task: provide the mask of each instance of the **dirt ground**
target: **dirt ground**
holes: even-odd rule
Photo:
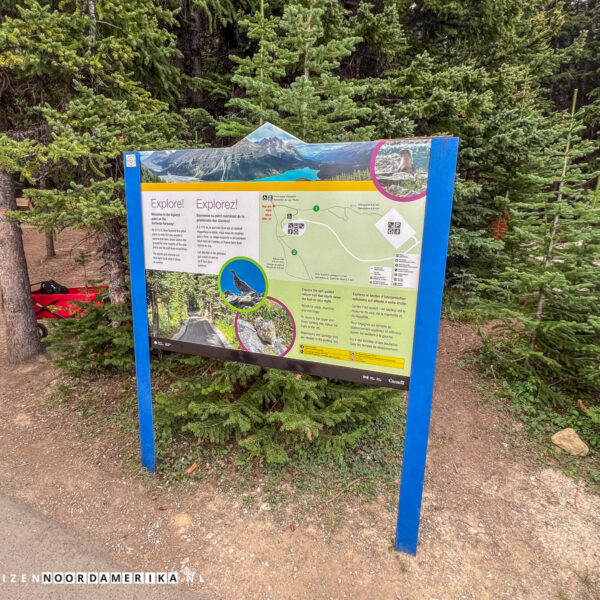
[[[151,475],[138,475],[124,463],[137,453],[137,435],[106,426],[96,433],[64,404],[49,405],[41,400],[59,374],[43,362],[0,371],[0,481],[5,492],[103,545],[115,558],[138,570],[194,570],[199,597],[217,600],[254,599],[338,599],[425,600],[509,598],[536,600],[597,600],[600,596],[598,566],[600,562],[600,498],[557,471],[536,466],[519,423],[478,395],[476,375],[456,363],[463,353],[475,347],[479,340],[470,327],[444,322],[442,328],[418,557],[414,558],[392,551],[396,516],[385,508],[386,498],[366,503],[358,498],[337,508],[344,514],[340,524],[329,530],[318,517],[301,521],[295,528],[281,524],[268,513],[239,499],[222,497],[215,486],[202,483],[192,493],[163,490]],[[43,242],[32,229],[24,231],[33,282],[51,277],[66,285],[81,283],[81,274],[66,255],[82,234],[67,233],[58,240],[60,258],[43,262]],[[6,341],[0,332],[0,348],[6,349]]]
[[[88,278],[101,277],[100,270],[103,262],[96,256],[97,241],[83,230],[66,230],[60,233],[55,243],[56,257],[46,259],[45,238],[32,227],[26,226],[22,228],[23,240],[27,256],[28,268],[31,283],[36,283],[43,280],[53,279],[59,283],[68,287],[75,287],[84,285],[86,273]],[[89,262],[84,267],[74,262],[80,251],[90,252]]]

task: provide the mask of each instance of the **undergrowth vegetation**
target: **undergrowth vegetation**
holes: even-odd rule
[[[153,385],[157,399],[155,406],[157,473],[162,486],[183,486],[206,480],[216,484],[222,493],[238,497],[256,508],[264,501],[271,508],[284,507],[293,499],[298,519],[317,510],[333,525],[336,518],[335,504],[354,494],[374,498],[383,493],[390,509],[394,508],[400,474],[405,422],[405,397],[398,392],[370,389],[375,406],[351,411],[353,403],[367,404],[360,386],[334,382],[328,398],[318,399],[311,412],[311,421],[293,414],[292,408],[327,387],[327,380],[303,376],[305,387],[304,398],[297,391],[285,393],[296,380],[296,374],[272,371],[277,377],[268,385],[280,399],[275,402],[268,401],[253,417],[240,416],[239,409],[245,402],[244,393],[252,394],[251,389],[265,373],[257,367],[243,367],[250,370],[241,378],[234,363],[224,363],[223,372],[232,374],[233,381],[227,384],[228,376],[220,372],[215,383],[217,362],[203,358],[153,355]],[[47,406],[66,403],[88,428],[106,431],[107,427],[116,428],[115,436],[137,430],[137,408],[135,383],[130,370],[123,368],[118,373],[105,371],[103,377],[78,378],[68,377],[51,388],[45,400]],[[204,387],[206,393],[179,390],[178,382],[187,380]],[[134,470],[140,469],[136,451],[131,455],[126,453],[121,459]],[[215,426],[214,414],[232,423]],[[265,445],[264,428],[274,435]],[[223,386],[232,389],[221,401]],[[204,405],[207,419],[198,413]],[[182,406],[181,411],[173,411],[173,405]],[[288,423],[289,432],[283,429],[282,422]]]
[[[152,364],[157,437],[163,449],[189,438],[219,449],[235,447],[242,456],[260,460],[266,464],[283,464],[300,461],[322,462],[342,466],[357,448],[371,438],[376,429],[383,438],[399,440],[397,417],[404,415],[403,395],[395,390],[367,386],[254,366],[156,352],[152,354]],[[133,374],[132,331],[126,307],[116,307],[109,304],[83,304],[87,313],[82,318],[52,321],[50,338],[50,359],[76,381],[97,381],[101,377],[113,375],[128,378]]]
[[[483,375],[480,387],[482,394],[494,402],[500,402],[499,406],[508,410],[523,423],[528,439],[533,442],[532,451],[527,452],[533,460],[545,465],[550,464],[555,465],[575,480],[585,481],[593,491],[600,494],[600,437],[598,423],[579,406],[552,407],[538,394],[538,383],[535,378],[520,380],[514,377],[506,377],[489,362],[484,352],[473,357],[473,366],[478,365]],[[554,433],[568,427],[573,428],[592,450],[591,454],[583,459],[576,456],[571,456],[551,443],[550,438]]]
[[[26,4],[7,2],[0,39],[1,88],[0,119],[0,164],[17,182],[16,193],[31,199],[33,209],[13,217],[51,235],[68,228],[85,227],[99,236],[112,304],[88,305],[84,318],[59,321],[52,327],[50,358],[85,387],[89,378],[133,374],[131,315],[127,297],[126,246],[122,151],[231,146],[267,120],[310,143],[452,135],[461,138],[447,267],[447,314],[481,324],[492,321],[502,325],[502,333],[486,331],[479,360],[514,408],[546,446],[553,431],[571,425],[594,451],[600,450],[600,212],[598,127],[600,123],[600,7],[587,0],[558,3],[545,0],[483,0],[478,2],[297,0],[264,2],[193,2],[187,7],[147,0],[129,7],[113,2],[87,3],[85,9],[49,0]],[[395,392],[243,365],[155,355],[153,359],[159,439],[165,448],[189,438],[220,452],[229,447],[274,469],[293,469],[303,461],[331,461],[342,471],[374,432],[396,431],[401,396]],[[238,346],[231,314],[221,300],[215,275],[149,272],[149,313],[154,333],[174,334],[191,312],[216,323],[233,346]],[[350,177],[369,178],[369,172],[356,170]]]
[[[156,417],[159,435],[166,441],[171,441],[177,432],[191,432],[195,437],[220,445],[234,441],[250,455],[258,457],[269,463],[285,463],[309,452],[342,461],[346,450],[354,448],[367,435],[369,426],[381,419],[397,412],[400,407],[400,393],[383,388],[369,388],[360,385],[237,363],[224,363],[192,357],[170,357],[155,365],[162,383],[161,390],[156,395]]]

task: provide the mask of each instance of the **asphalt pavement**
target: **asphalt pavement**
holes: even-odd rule
[[[93,542],[13,499],[0,494],[0,599],[5,600],[200,600],[207,600],[209,595],[199,592],[187,591],[174,584],[119,584],[115,583],[101,584],[44,584],[35,582],[36,575],[42,580],[42,573],[76,574],[81,573],[119,573],[132,572],[131,568],[117,562]]]
[[[186,323],[174,337],[173,339],[183,342],[202,344],[218,347],[226,347],[221,338],[218,334],[215,326],[206,319],[197,317],[190,317]]]

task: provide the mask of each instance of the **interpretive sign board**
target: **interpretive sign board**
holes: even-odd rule
[[[145,345],[138,357],[138,385],[150,386],[149,372],[139,372],[139,361],[148,361],[148,341],[156,349],[237,361],[380,386],[410,390],[404,474],[406,470],[410,420],[415,384],[425,398],[417,416],[424,427],[423,469],[424,465],[458,139],[434,138],[317,144],[308,144],[268,123],[231,147],[124,153],[136,345]],[[145,401],[151,423],[151,391],[144,389]],[[416,517],[417,529],[421,494],[419,490]],[[411,551],[410,542],[398,548]],[[406,510],[414,511],[414,500]]]

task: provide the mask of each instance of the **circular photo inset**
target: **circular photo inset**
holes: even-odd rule
[[[398,140],[400,141],[383,141],[378,144],[373,153],[371,164],[371,176],[376,187],[382,194],[391,199],[401,201],[411,201],[425,196],[427,187],[429,164],[430,144],[420,141]]]
[[[226,304],[236,311],[245,312],[256,310],[265,300],[268,287],[266,275],[258,263],[250,258],[242,257],[237,257],[225,262],[219,274],[219,291]]]
[[[296,333],[295,322],[291,313],[285,305],[275,298],[267,297],[265,302],[259,308],[248,315],[236,315],[235,324],[235,330],[237,338],[243,350],[251,352],[276,356],[285,356],[294,344]]]

